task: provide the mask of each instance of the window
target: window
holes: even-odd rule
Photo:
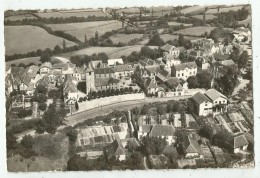
[[[91,75],[91,72],[89,72],[89,75]]]
[[[180,77],[180,74],[178,74],[178,77]]]
[[[182,76],[184,76],[184,73],[182,73]]]
[[[219,104],[221,104],[221,101],[219,101]]]

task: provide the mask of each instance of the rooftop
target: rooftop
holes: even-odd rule
[[[197,66],[195,62],[187,62],[189,63],[184,63],[172,66],[173,67],[178,71],[180,70],[184,70],[186,68],[197,68]]]

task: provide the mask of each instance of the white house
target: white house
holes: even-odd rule
[[[51,71],[52,67],[52,64],[50,62],[47,62],[43,63],[40,67],[40,74],[44,74],[43,75],[47,74]]]
[[[213,113],[215,114],[223,112],[226,112],[227,111],[227,107],[228,103],[227,97],[222,94],[214,89],[210,89],[206,91],[205,94],[210,100],[213,104]]]
[[[171,143],[175,143],[175,139],[174,134],[175,130],[173,126],[174,125],[160,125],[158,124],[153,126],[149,135],[151,137],[157,137],[166,138],[166,141],[168,145],[173,144]]]
[[[182,79],[186,81],[189,77],[197,74],[197,66],[195,62],[187,62],[189,63],[184,63],[177,65],[172,66],[171,71],[171,73],[173,77],[178,77],[176,78]]]
[[[244,134],[237,136],[234,137],[233,142],[233,146],[232,144],[234,151],[234,153],[237,153],[241,151],[247,150],[248,145],[249,143],[246,138]]]
[[[103,152],[106,159],[109,160],[114,157],[116,158],[114,159],[121,161],[126,159],[126,151],[121,141],[117,139],[116,138],[113,142],[104,148]]]
[[[107,60],[109,68],[110,67],[112,67],[117,65],[118,64],[124,64],[122,58],[118,58],[120,59],[109,59]]]
[[[212,114],[213,112],[212,107],[213,109],[213,104],[211,100],[206,96],[203,94],[199,92],[197,93],[196,94],[192,96],[191,100],[193,104],[194,109],[193,107],[195,113],[200,116],[205,116],[209,114]]]

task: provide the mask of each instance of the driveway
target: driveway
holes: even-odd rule
[[[238,94],[238,91],[245,88],[246,86],[249,82],[249,80],[244,79],[243,78],[237,87],[236,86],[232,94],[233,97],[235,95]]]

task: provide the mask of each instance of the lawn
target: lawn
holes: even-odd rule
[[[243,8],[245,6],[235,6],[231,7],[223,7],[219,9],[219,12],[218,11],[218,9],[216,8],[212,9],[214,8],[207,10],[206,14],[214,14],[219,13],[232,11],[237,11]]]
[[[95,33],[96,31],[101,35],[108,31],[120,29],[122,27],[122,23],[118,21],[112,20],[110,21],[106,21],[86,22],[75,23],[57,24],[49,24],[47,25],[55,31],[63,31],[74,36],[79,39],[79,40],[84,41],[86,35],[88,39],[95,36]]]
[[[208,20],[212,20],[218,17],[216,16],[211,14],[207,14],[206,16],[205,14],[205,19]],[[203,20],[203,15],[195,15],[190,17],[196,18],[202,20]]]
[[[5,26],[4,29],[5,46],[6,50],[6,55],[11,55],[17,53],[17,54],[22,53],[26,53],[31,51],[35,51],[39,49],[43,50],[47,48],[53,49],[58,44],[61,48],[64,39],[59,37],[57,37],[48,33],[43,29],[39,27],[27,25],[23,25],[25,26]],[[66,43],[67,47],[75,45],[75,43],[70,41],[66,40]]]
[[[211,27],[201,26],[199,27],[193,27],[180,30],[174,32],[174,34],[179,34],[177,35],[183,34],[181,35],[195,36],[199,36],[204,35],[205,31],[206,32],[209,34],[212,30],[216,28],[217,27]]]
[[[17,15],[6,17],[4,19],[6,22],[7,20],[14,21],[21,21],[25,19],[35,19],[37,18],[30,14],[24,14],[22,15]]]
[[[140,13],[140,9],[137,7],[127,7],[125,8],[119,9],[115,12],[119,13],[123,13],[122,12],[129,14],[139,14]]]
[[[172,22],[168,22],[169,26],[177,26],[181,25],[186,26],[191,26],[194,24],[179,23],[181,22],[170,21]]]
[[[88,9],[84,10],[64,10],[56,12],[43,12],[37,13],[35,14],[43,18],[52,18],[50,17],[56,18],[60,18],[60,17],[64,18],[68,18],[74,16],[78,17],[82,17],[87,18],[89,16],[94,16],[98,17],[102,16],[106,16],[107,15],[103,13],[101,9]]]
[[[169,40],[174,40],[179,38],[179,35],[164,34],[160,35],[160,36],[165,42]],[[185,39],[190,40],[197,39],[197,37],[185,36],[184,37]]]
[[[248,17],[246,19],[242,21],[238,21],[239,26],[240,25],[244,25],[247,26],[248,24],[252,25],[252,19],[251,15],[248,15]]]
[[[140,49],[144,46],[142,45],[137,45],[133,46],[117,47],[93,47],[87,48],[80,50],[72,52],[62,54],[61,56],[65,57],[66,58],[70,58],[71,56],[78,55],[91,55],[95,53],[99,53],[103,52],[107,54],[109,58],[119,58],[123,55],[125,55],[126,56],[131,54],[131,52],[136,51],[140,51]],[[150,48],[158,48],[156,47],[150,46],[152,47]]]
[[[110,37],[110,38],[113,42],[114,43],[119,43],[119,42],[123,43],[127,43],[133,39],[138,38],[138,39],[143,37],[143,34],[116,34]]]

